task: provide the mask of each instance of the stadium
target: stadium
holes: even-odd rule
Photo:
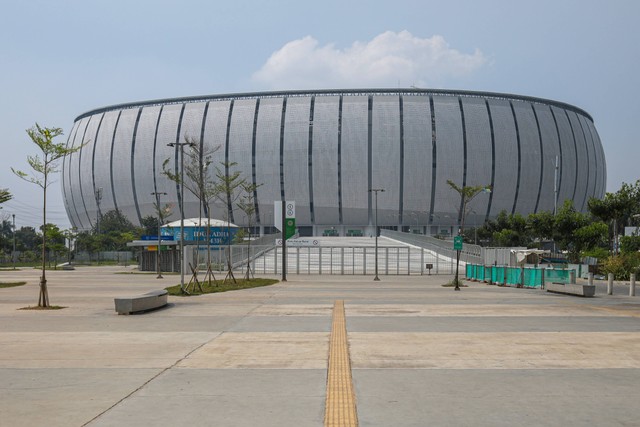
[[[459,186],[491,186],[492,191],[479,194],[469,206],[466,224],[478,225],[502,212],[526,214],[551,210],[570,199],[578,211],[585,211],[589,197],[603,197],[606,185],[606,165],[603,149],[591,115],[581,109],[565,103],[531,97],[497,93],[422,89],[365,89],[296,91],[232,94],[156,100],[116,105],[92,110],[77,117],[68,138],[67,147],[84,146],[64,159],[61,180],[66,210],[72,225],[83,231],[95,227],[98,215],[117,208],[137,226],[145,216],[156,216],[156,193],[167,193],[160,202],[179,206],[180,188],[161,172],[167,158],[174,173],[179,173],[179,144],[187,139],[199,143],[201,151],[213,151],[213,165],[234,162],[228,173],[238,170],[248,182],[260,185],[254,192],[256,213],[252,222],[260,233],[272,230],[274,200],[296,201],[296,225],[301,236],[327,234],[346,235],[371,234],[376,220],[379,227],[430,234],[450,234],[459,221],[460,195],[446,183],[449,179]],[[183,217],[199,217],[201,208],[197,198],[185,190]],[[249,223],[243,212],[232,205],[231,223],[246,227]],[[213,205],[211,217],[224,219],[226,206]],[[180,219],[176,208],[170,220]],[[385,189],[374,194],[370,189]]]

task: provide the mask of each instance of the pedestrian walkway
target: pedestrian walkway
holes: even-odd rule
[[[142,315],[119,316],[114,312],[113,297],[149,291],[178,283],[179,276],[167,275],[160,281],[152,274],[118,274],[124,267],[100,267],[48,272],[50,303],[68,308],[47,312],[17,310],[37,302],[38,270],[0,271],[0,281],[28,280],[25,286],[0,290],[0,426],[297,426],[349,425],[374,426],[524,426],[532,425],[597,426],[637,425],[640,414],[640,299],[620,293],[588,299],[550,294],[540,290],[504,288],[471,282],[459,292],[441,286],[449,276],[382,276],[378,283],[369,276],[288,275],[289,282],[261,288],[186,298],[170,297],[170,307]],[[350,409],[338,418],[335,404]]]

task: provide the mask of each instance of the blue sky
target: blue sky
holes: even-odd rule
[[[26,156],[37,152],[24,131],[36,123],[69,131],[76,116],[88,110],[117,103],[172,97],[284,89],[394,87],[443,88],[501,92],[547,98],[576,105],[592,115],[603,143],[608,165],[607,191],[616,191],[623,182],[635,182],[639,177],[640,145],[633,127],[640,116],[640,33],[638,29],[640,2],[632,0],[447,1],[348,1],[238,1],[228,2],[185,0],[1,1],[3,23],[0,29],[0,126],[2,132],[0,164],[0,188],[9,188],[16,198],[2,206],[0,217],[15,213],[17,226],[40,224],[41,196],[36,187],[15,177],[9,168],[27,169]],[[59,181],[50,186],[49,221],[68,228]]]

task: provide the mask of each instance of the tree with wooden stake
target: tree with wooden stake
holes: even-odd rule
[[[65,156],[76,152],[80,150],[84,144],[69,148],[65,147],[65,143],[55,143],[53,139],[63,134],[62,128],[50,128],[42,127],[36,123],[35,126],[26,131],[33,143],[37,144],[43,155],[27,156],[27,161],[33,170],[32,174],[11,168],[14,174],[26,181],[38,185],[43,191],[43,230],[46,230],[46,220],[47,188],[51,184],[50,175],[58,171],[58,160]],[[47,233],[43,231],[42,236],[42,274],[40,280],[40,290],[38,306],[45,308],[50,306],[49,301],[45,269],[46,265],[46,237]]]
[[[470,204],[476,196],[482,192],[491,192],[491,186],[464,186],[460,187],[450,180],[447,180],[447,184],[459,194],[461,198],[458,215],[459,228],[458,231],[458,237],[463,235],[465,219],[470,210]],[[456,269],[454,281],[456,291],[460,291],[459,282],[459,265],[461,248],[456,248]]]
[[[211,167],[213,154],[219,149],[219,146],[211,148],[205,147],[196,139],[185,135],[185,141],[184,145],[189,148],[184,152],[188,159],[187,163],[179,173],[177,169],[174,171],[168,166],[172,158],[167,158],[163,163],[163,174],[172,181],[179,185],[182,185],[199,200],[200,209],[199,210],[198,229],[201,230],[202,226],[201,222],[203,208],[207,217],[206,241],[207,243],[207,271],[204,280],[209,280],[210,286],[213,273],[211,268],[210,239],[210,226],[211,212],[210,205],[216,191],[216,187],[211,175]],[[197,277],[198,271],[197,262],[195,268],[191,267],[192,273],[192,278],[189,283],[196,283],[200,288],[200,283]],[[200,233],[198,233],[198,243],[200,240]],[[199,242],[198,244],[198,254],[199,252]]]
[[[243,178],[240,171],[231,171],[238,164],[235,162],[221,162],[221,167],[216,167],[216,186],[215,197],[218,202],[223,206],[224,218],[227,224],[227,243],[226,258],[228,271],[223,283],[230,278],[234,284],[237,283],[236,279],[233,273],[233,267],[231,261],[231,250],[230,225],[233,214],[233,207],[237,202],[241,195],[241,191],[243,187],[247,183],[246,178]]]
[[[247,226],[249,230],[249,237],[247,249],[247,268],[245,276],[246,281],[250,279],[250,275],[253,274],[251,267],[251,230],[254,224],[256,210],[255,197],[257,188],[263,184],[256,184],[245,182],[241,185],[242,193],[240,200],[237,204],[237,206],[245,215],[247,219]]]

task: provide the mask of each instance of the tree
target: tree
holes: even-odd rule
[[[12,196],[8,190],[9,189],[4,189],[0,188],[0,204],[4,203],[12,199],[13,196]]]
[[[251,255],[250,251],[251,245],[251,230],[254,224],[255,214],[256,210],[255,203],[255,192],[262,184],[255,184],[247,182],[244,182],[241,186],[243,192],[237,206],[245,215],[247,219],[247,224],[249,231],[249,236],[247,254],[247,268],[245,276],[247,280],[250,278],[251,270]]]
[[[19,170],[12,168],[13,173],[22,179],[37,185],[43,190],[43,225],[47,224],[46,220],[47,188],[51,184],[50,175],[58,171],[58,160],[63,157],[78,151],[82,148],[83,144],[75,147],[67,148],[64,143],[55,143],[54,139],[63,134],[62,128],[50,128],[42,127],[36,123],[35,126],[26,131],[29,137],[38,147],[42,153],[42,157],[37,154],[34,156],[27,156],[27,160],[33,171],[31,175]],[[45,269],[46,233],[42,233],[42,274],[40,280],[40,289],[38,307],[49,307],[49,301]]]
[[[216,182],[214,191],[215,197],[223,207],[224,217],[227,224],[227,266],[228,272],[225,280],[230,277],[235,285],[237,282],[233,274],[231,260],[231,250],[230,225],[233,214],[233,207],[237,202],[242,193],[240,191],[247,183],[246,178],[243,178],[240,171],[234,171],[230,170],[238,163],[232,162],[221,162],[222,167],[216,167]]]
[[[135,234],[139,231],[127,217],[119,210],[115,209],[116,210],[111,210],[102,215],[100,223],[100,234],[108,234],[112,232],[118,233],[131,232]]]
[[[152,215],[147,216],[143,217],[141,223],[142,227],[142,231],[144,235],[156,235],[158,232],[158,219]]]
[[[470,204],[476,196],[482,192],[491,192],[491,186],[464,186],[460,187],[450,180],[447,180],[447,184],[460,195],[461,200],[459,209],[458,218],[459,226],[458,235],[463,235],[465,219],[470,210]],[[455,284],[455,290],[459,292],[459,268],[460,250],[456,250],[456,271],[454,280]]]
[[[206,235],[207,249],[207,272],[205,276],[205,281],[208,277],[210,285],[213,274],[211,266],[211,248],[210,235],[211,203],[215,198],[218,191],[218,187],[214,181],[210,167],[213,162],[213,154],[220,148],[217,146],[212,148],[202,147],[196,139],[191,137],[185,136],[185,145],[190,148],[185,152],[188,159],[187,163],[182,172],[176,170],[172,170],[168,165],[171,159],[167,158],[163,163],[163,174],[178,185],[182,185],[199,200],[200,208],[198,229],[202,228],[201,220],[203,209],[207,219]],[[193,275],[197,274],[197,267]],[[183,181],[183,175],[187,176]]]

